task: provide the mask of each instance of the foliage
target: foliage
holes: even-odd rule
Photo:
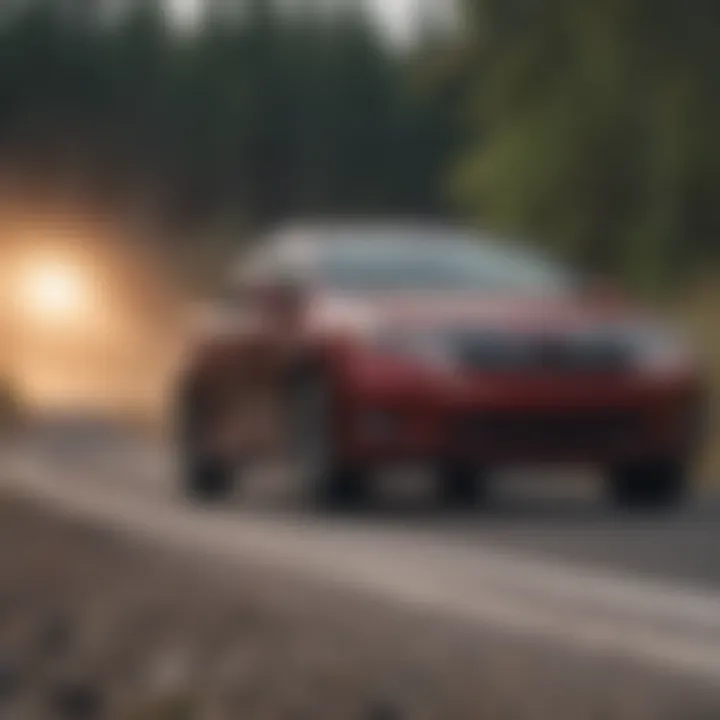
[[[673,0],[471,0],[466,4],[470,33],[463,60],[472,70],[468,104],[476,126],[475,140],[457,164],[452,188],[462,207],[485,221],[513,231],[530,232],[592,268],[621,270],[635,280],[653,286],[677,277],[677,271],[701,263],[718,250],[720,209],[714,197],[720,184],[720,144],[715,137],[720,113],[720,55],[713,29],[720,23],[720,4],[707,0],[689,3]]]
[[[360,12],[340,11],[331,17],[313,10],[310,2],[302,13],[278,13],[268,2],[253,2],[238,18],[211,14],[204,25],[184,32],[171,29],[158,6],[144,0],[133,13],[108,23],[91,11],[103,4],[84,3],[85,14],[68,18],[56,0],[43,0],[5,22],[0,50],[0,153],[34,182],[73,183],[100,208],[141,207],[177,228],[232,221],[255,225],[295,216],[328,213],[439,214],[444,208],[441,189],[452,108],[435,105],[431,96],[412,79],[415,69]]]
[[[100,13],[105,2],[37,0],[0,15],[0,162],[5,180],[77,194],[94,209],[117,216],[137,212],[154,218],[171,238],[201,236],[210,247],[214,228],[251,228],[288,218],[318,214],[446,216],[454,206],[481,225],[535,238],[592,269],[620,271],[637,283],[660,286],[717,255],[720,226],[720,146],[715,137],[720,115],[720,55],[716,38],[720,3],[708,0],[465,0],[465,21],[454,43],[427,33],[414,47],[395,47],[357,8],[361,3],[343,3],[329,15],[324,0],[307,0],[300,10],[277,10],[271,0],[246,0],[242,14],[211,13],[205,24],[183,31],[171,28],[157,0],[131,4],[136,10],[109,21]],[[188,254],[215,256],[194,245]]]

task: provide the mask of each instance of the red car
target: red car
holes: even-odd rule
[[[686,346],[652,317],[529,252],[470,232],[445,227],[343,224],[287,230],[260,242],[239,265],[226,293],[207,316],[181,380],[178,396],[184,489],[195,498],[207,501],[225,496],[242,477],[242,468],[262,456],[283,452],[306,487],[332,503],[357,503],[367,496],[372,471],[380,466],[421,462],[435,469],[440,499],[452,505],[471,505],[481,498],[489,470],[512,463],[585,463],[602,468],[613,500],[627,507],[673,506],[683,498],[698,440],[703,394],[698,371]]]

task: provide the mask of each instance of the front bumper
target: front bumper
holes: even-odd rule
[[[423,378],[379,373],[354,376],[344,387],[338,409],[337,434],[343,456],[358,462],[387,462],[424,461],[442,458],[464,459],[484,463],[570,462],[608,464],[645,458],[688,457],[695,451],[701,435],[702,395],[697,380],[689,374],[661,377],[628,376],[607,378],[506,376],[465,378],[440,376]]]

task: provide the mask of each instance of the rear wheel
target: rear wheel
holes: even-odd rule
[[[352,467],[344,467],[337,465],[329,470],[324,477],[316,481],[314,496],[316,505],[329,510],[350,511],[366,507],[369,501],[369,494],[366,482],[366,475],[361,469]]]
[[[193,502],[205,505],[217,503],[226,500],[232,492],[234,485],[234,468],[232,464],[218,458],[206,457],[197,457],[185,461],[183,485],[184,496]]]
[[[436,471],[436,481],[440,502],[443,507],[449,509],[466,509],[476,507],[484,503],[487,497],[487,484],[485,474],[472,465],[453,463],[447,463],[440,466]]]
[[[290,409],[289,434],[290,458],[294,470],[299,478],[305,497],[309,496],[314,505],[330,510],[350,510],[365,505],[369,498],[367,475],[363,468],[343,461],[339,456],[335,444],[333,394],[331,384],[321,372],[313,370],[304,372],[294,379],[290,392]]]
[[[661,460],[634,463],[615,468],[610,472],[610,495],[616,505],[627,509],[640,510],[670,509],[681,505],[686,498],[689,485],[689,470],[686,462],[675,460]]]
[[[192,383],[188,383],[181,391],[178,404],[178,435],[181,491],[185,498],[195,503],[204,504],[213,504],[227,499],[234,489],[237,468],[235,462],[219,453],[208,450],[212,445],[210,436],[212,427],[212,418],[211,405]]]

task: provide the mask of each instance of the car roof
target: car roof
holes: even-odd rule
[[[232,275],[233,282],[264,271],[269,259],[272,264],[288,261],[289,265],[310,272],[327,250],[336,250],[344,245],[351,248],[375,243],[378,239],[395,247],[410,247],[429,243],[434,245],[441,237],[444,242],[465,242],[482,239],[482,235],[473,231],[437,221],[415,220],[370,220],[327,219],[318,221],[298,221],[281,226],[261,237],[260,241],[242,255],[235,266]]]
[[[399,249],[434,245],[440,241],[444,243],[475,244],[484,240],[489,244],[493,244],[488,236],[474,230],[438,222],[416,221],[360,221],[356,222],[340,221],[328,221],[320,223],[296,224],[285,226],[269,237],[269,246],[275,254],[287,257],[311,266],[328,250],[337,250],[343,247],[360,247],[373,244],[379,240],[385,245],[389,245]]]
[[[451,236],[467,238],[478,236],[473,231],[448,223],[437,221],[409,220],[360,220],[356,221],[342,220],[327,220],[310,222],[298,222],[281,226],[271,237],[282,243],[292,241],[322,244],[326,242],[334,242],[344,237],[349,240],[358,239],[371,239],[377,236],[412,242],[439,236]]]

